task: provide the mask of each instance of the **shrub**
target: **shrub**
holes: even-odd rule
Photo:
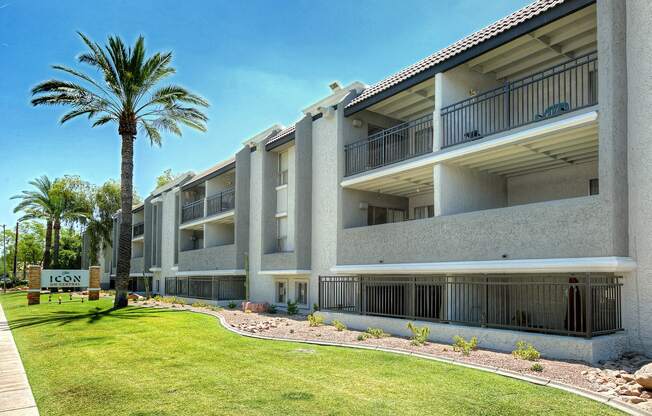
[[[172,303],[175,304],[182,305],[186,305],[186,302],[182,299],[174,297]]]
[[[315,313],[312,313],[307,316],[308,321],[310,327],[316,327],[321,326],[324,322],[324,317]]]
[[[298,314],[299,310],[297,302],[293,302],[289,301],[287,303],[287,311],[288,315],[294,315]]]
[[[459,336],[454,336],[453,350],[457,352],[461,352],[462,354],[466,356],[470,355],[471,351],[473,351],[477,349],[478,342],[475,336],[470,339],[470,341],[466,341],[463,337]]]
[[[538,372],[542,372],[544,369],[543,365],[539,363],[534,363],[530,368],[531,371]]]
[[[332,324],[336,329],[336,330],[340,332],[346,330],[347,328],[345,324],[338,320],[334,320],[333,319]]]
[[[407,327],[412,333],[411,342],[412,345],[419,346],[424,345],[427,341],[430,332],[430,328],[426,326],[420,328],[415,325],[411,322],[408,322]]]
[[[203,302],[199,301],[195,302],[190,306],[192,306],[198,308],[207,308],[209,305]]]
[[[314,303],[313,306],[313,313],[319,311],[319,305],[316,303]]]
[[[235,302],[231,301],[230,301],[227,306],[230,309],[235,309],[237,306]]]
[[[368,335],[378,339],[379,338],[385,337],[389,337],[391,335],[387,333],[386,333],[380,328],[374,328],[370,327],[368,328],[367,328],[366,332]]]
[[[531,361],[535,361],[539,359],[540,355],[539,351],[534,348],[532,344],[528,344],[524,341],[518,341],[516,344],[516,349],[512,353],[515,358],[519,358],[525,360]]]
[[[212,311],[218,312],[222,310],[223,308],[218,306],[210,305],[206,305],[206,308]]]
[[[267,308],[267,313],[271,314],[275,314],[277,313],[277,309],[276,305],[272,304],[269,304]]]
[[[358,335],[357,338],[358,341],[363,341],[369,338],[370,336],[370,335],[366,333],[362,333]]]

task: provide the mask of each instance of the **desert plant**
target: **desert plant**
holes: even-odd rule
[[[454,336],[453,350],[457,352],[461,352],[462,354],[466,356],[470,355],[471,351],[477,350],[478,341],[476,336],[472,337],[470,341],[466,341],[463,337],[459,336]]]
[[[288,315],[294,315],[298,314],[299,310],[297,302],[288,301],[287,304],[287,311]]]
[[[276,305],[272,304],[269,304],[267,308],[267,313],[271,314],[275,314],[277,313],[277,309]]]
[[[227,306],[230,309],[235,309],[237,306],[235,302],[231,301],[230,301]]]
[[[334,320],[333,319],[332,324],[336,329],[336,330],[340,332],[346,330],[347,328],[345,324],[338,320]]]
[[[205,303],[200,301],[193,302],[191,306],[198,308],[207,308],[209,305]]]
[[[415,325],[411,322],[408,322],[407,327],[413,334],[411,338],[411,344],[417,346],[424,345],[427,341],[430,332],[430,328],[425,326],[420,328]]]
[[[313,312],[315,312],[319,311],[319,305],[316,303],[314,303],[313,306]]]
[[[308,321],[310,327],[316,327],[321,326],[324,322],[324,317],[315,313],[312,313],[307,316]]]
[[[358,335],[357,338],[358,341],[363,341],[369,338],[371,336],[367,333],[362,333]]]
[[[535,361],[540,358],[540,354],[538,350],[536,350],[532,344],[529,344],[524,341],[518,341],[516,344],[516,349],[511,353],[515,358],[519,358],[525,360],[531,361]]]
[[[380,328],[376,328],[368,327],[366,331],[367,334],[375,338],[389,337],[391,335],[387,333],[386,333]]]
[[[539,363],[534,363],[530,368],[531,371],[538,372],[542,372],[544,369],[543,365]]]

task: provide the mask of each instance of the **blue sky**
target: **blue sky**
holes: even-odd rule
[[[31,86],[57,74],[48,66],[55,64],[76,65],[75,57],[85,49],[75,33],[78,29],[102,44],[108,35],[117,34],[130,44],[140,34],[145,35],[148,51],[172,50],[177,73],[171,80],[207,98],[211,103],[207,134],[184,130],[183,138],[165,137],[162,148],[152,147],[144,137],[138,137],[135,152],[134,184],[142,197],[153,189],[155,177],[169,167],[176,173],[189,170],[200,171],[233,154],[246,138],[276,123],[289,124],[298,119],[301,109],[328,94],[328,84],[335,79],[344,84],[357,80],[371,84],[525,5],[527,0],[400,1],[395,0],[317,1],[173,1],[169,0],[55,1],[0,0],[0,209],[0,223],[12,224],[16,219],[10,197],[27,188],[28,180],[44,174],[54,177],[75,173],[96,184],[111,178],[119,179],[119,139],[114,125],[92,129],[84,118],[61,126],[58,122],[64,108],[32,108],[29,103]]]

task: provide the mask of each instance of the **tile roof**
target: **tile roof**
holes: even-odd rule
[[[359,103],[388,89],[393,86],[402,82],[467,50],[498,35],[499,34],[561,4],[567,0],[538,0],[505,17],[490,25],[415,63],[364,90],[361,94],[350,102],[347,106],[347,108]]]
[[[267,140],[266,145],[267,145],[274,142],[279,140],[295,132],[296,128],[296,124],[282,130],[275,135],[269,139]]]
[[[199,173],[191,179],[188,183],[184,184],[184,189],[192,185],[202,182],[202,180],[208,177],[212,174],[229,165],[235,162],[235,157],[230,157],[232,158],[227,159]]]

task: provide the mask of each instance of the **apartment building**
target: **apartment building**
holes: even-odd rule
[[[328,319],[339,319],[354,328],[381,327],[394,334],[406,334],[407,320],[431,326],[431,339],[449,342],[453,335],[477,336],[484,347],[511,351],[516,340],[527,340],[549,356],[590,361],[612,357],[624,351],[652,349],[652,326],[645,317],[652,311],[652,268],[649,165],[652,137],[644,109],[651,108],[649,77],[652,62],[643,28],[652,23],[650,5],[643,1],[540,0],[371,86],[356,82],[343,87],[333,82],[330,95],[302,110],[300,119],[290,127],[275,125],[246,140],[234,157],[147,198],[144,207],[135,207],[132,276],[154,277],[153,288],[159,293],[218,302],[245,299],[284,306],[291,300],[307,311],[316,305]],[[137,217],[145,223],[136,236]]]

